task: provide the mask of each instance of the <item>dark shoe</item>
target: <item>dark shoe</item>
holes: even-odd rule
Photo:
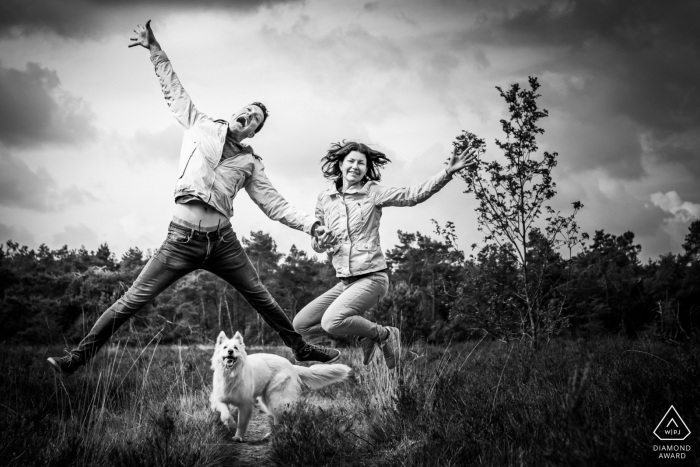
[[[294,357],[297,362],[309,362],[332,363],[338,360],[340,356],[340,352],[336,349],[328,348],[311,344],[306,344],[304,347],[294,352]]]
[[[381,342],[381,347],[387,367],[390,369],[394,369],[400,357],[400,333],[398,329],[394,327],[386,326],[385,329],[389,332],[389,336]]]
[[[376,345],[375,347],[376,342],[372,339],[365,337],[361,337],[359,340],[359,344],[363,352],[363,365],[368,365],[371,361],[375,351]]]
[[[83,365],[82,361],[76,356],[67,351],[68,355],[61,357],[49,357],[47,360],[52,366],[55,371],[62,374],[68,375],[72,375],[79,367]]]

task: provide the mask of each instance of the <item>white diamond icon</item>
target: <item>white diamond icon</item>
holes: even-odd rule
[[[673,405],[672,405],[657,426],[654,432],[658,439],[664,441],[681,441],[686,439],[691,433],[687,426],[676,410]]]

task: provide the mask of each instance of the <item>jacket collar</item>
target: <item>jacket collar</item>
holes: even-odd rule
[[[369,192],[369,188],[373,181],[368,181],[359,189],[352,189],[345,193],[347,194],[366,194]],[[344,195],[338,189],[338,187],[334,182],[329,190],[329,194],[332,196],[336,195],[339,196]]]
[[[247,153],[251,154],[262,161],[262,157],[255,153],[254,149],[251,146],[241,142],[239,142],[232,138],[229,130],[228,129],[228,121],[221,119],[217,119],[216,122],[221,124],[226,125],[226,142],[232,144],[236,150],[240,153]]]

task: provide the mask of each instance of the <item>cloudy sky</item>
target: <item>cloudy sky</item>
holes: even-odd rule
[[[163,241],[171,215],[174,183],[182,131],[169,113],[145,48],[126,48],[135,25],[151,18],[153,30],[198,108],[214,118],[225,118],[252,101],[264,101],[272,113],[263,131],[250,142],[262,156],[270,179],[289,201],[312,213],[317,193],[326,187],[318,162],[331,142],[356,138],[385,151],[394,162],[385,169],[383,183],[394,186],[416,184],[441,169],[456,135],[464,128],[488,139],[487,159],[500,157],[494,144],[506,109],[495,87],[527,82],[528,75],[540,78],[541,106],[550,110],[540,148],[560,153],[554,176],[560,190],[553,205],[567,212],[575,200],[586,205],[578,220],[585,231],[634,232],[646,258],[679,251],[690,221],[700,218],[700,35],[695,32],[700,18],[698,1],[523,1],[483,0],[301,1],[217,0],[183,1],[11,0],[0,3],[0,241],[13,240],[25,245],[95,249],[105,241],[119,258],[128,247],[155,248]],[[381,234],[385,250],[397,243],[396,230],[432,232],[431,219],[455,222],[462,247],[479,241],[472,195],[463,194],[463,181],[455,180],[429,201],[416,207],[385,209]],[[308,251],[308,236],[268,220],[244,193],[236,199],[233,226],[240,236],[259,229],[270,233],[284,253],[294,244]]]

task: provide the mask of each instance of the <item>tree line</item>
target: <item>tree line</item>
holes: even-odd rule
[[[551,248],[540,233],[531,234],[527,250],[532,265],[547,260],[546,275],[542,281],[541,339],[562,335],[580,337],[620,334],[631,337],[649,336],[675,342],[698,337],[700,314],[700,221],[691,223],[682,254],[667,254],[643,264],[639,259],[640,250],[631,231],[618,236],[598,230],[576,255],[569,258],[546,251]],[[468,257],[449,240],[399,231],[399,244],[386,251],[391,277],[390,290],[367,315],[370,320],[398,325],[407,340],[423,339],[437,344],[487,336],[504,340],[529,338],[525,303],[518,293],[519,266],[507,245],[489,244]],[[105,243],[95,251],[63,248],[52,250],[42,244],[37,251],[10,241],[0,248],[0,339],[18,343],[75,345],[102,312],[125,292],[154,253],[131,248],[118,260]],[[146,343],[156,336],[163,343],[210,341],[219,330],[242,330],[250,342],[275,344],[280,340],[231,286],[213,274],[199,270],[178,281],[135,316],[117,333],[116,338]],[[245,250],[268,288],[290,318],[312,300],[337,282],[329,259],[319,260],[292,246],[288,254],[279,253],[275,240],[264,232],[253,232],[243,240]]]

